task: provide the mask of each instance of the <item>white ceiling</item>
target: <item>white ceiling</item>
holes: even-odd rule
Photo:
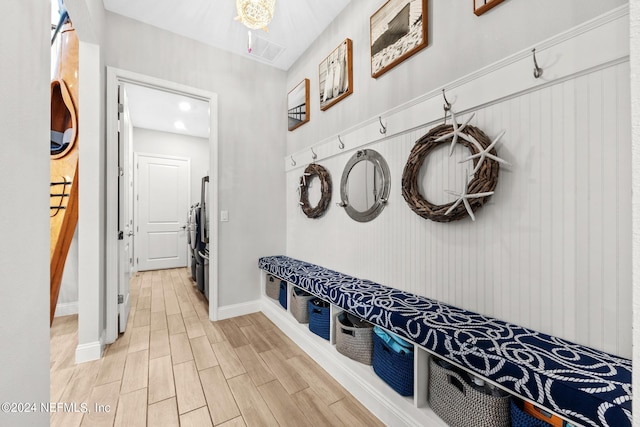
[[[270,62],[256,55],[247,53],[248,30],[243,24],[233,19],[237,16],[235,0],[190,0],[186,1],[166,0],[103,0],[105,9],[110,11],[199,41],[224,50],[271,65],[282,70],[287,70],[345,7],[351,0],[277,0],[273,18],[266,33],[261,30],[253,31],[254,42],[259,37],[284,48],[282,52]]]
[[[248,30],[244,25],[233,19],[237,16],[235,0],[190,0],[186,1],[164,0],[103,0],[105,9],[236,54],[286,71],[344,8],[351,0],[277,0],[273,17],[267,32],[252,30],[253,54],[247,53]],[[178,104],[186,99],[179,95],[134,85],[127,85],[127,94],[132,124],[136,127],[208,138],[209,132],[208,104],[200,100],[188,99],[193,108],[189,112],[180,111]],[[284,49],[271,61],[259,55],[260,44],[265,45],[265,41]],[[180,129],[175,127],[175,121],[182,121],[186,128]]]
[[[134,127],[187,135],[205,138],[209,138],[209,104],[204,101],[164,91],[126,83],[125,88],[131,120]],[[181,103],[186,103],[190,106],[187,112],[180,108]],[[176,122],[181,122],[184,127],[176,127]]]

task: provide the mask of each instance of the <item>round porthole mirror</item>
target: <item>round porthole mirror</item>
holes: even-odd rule
[[[341,182],[341,197],[342,203],[340,204],[351,218],[359,222],[368,222],[377,217],[384,208],[390,192],[390,174],[388,166],[385,160],[378,152],[369,149],[356,152],[348,161],[343,172]]]

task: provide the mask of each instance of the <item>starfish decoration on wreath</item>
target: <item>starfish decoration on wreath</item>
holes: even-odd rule
[[[480,168],[485,159],[488,158],[500,163],[510,166],[512,165],[503,159],[497,156],[490,153],[490,152],[505,133],[507,131],[502,131],[491,143],[488,147],[484,148],[478,143],[474,142],[473,141],[474,145],[478,148],[479,152],[468,157],[458,162],[459,163],[463,163],[474,159],[479,158],[477,164],[471,173],[472,177]]]
[[[472,136],[467,134],[463,132],[465,128],[471,120],[475,115],[475,113],[472,113],[463,124],[462,126],[459,126],[456,120],[455,113],[452,109],[451,111],[452,121],[453,130],[451,132],[441,136],[434,141],[437,142],[443,141],[449,138],[453,137],[451,142],[449,155],[450,157],[453,153],[454,148],[458,141],[459,137],[477,146],[481,146]]]
[[[474,193],[468,194],[467,191],[468,187],[468,183],[467,183],[462,193],[457,193],[449,190],[445,190],[445,192],[452,195],[457,197],[457,199],[452,205],[445,213],[445,215],[449,215],[460,203],[464,203],[464,205],[469,215],[474,222],[475,220],[475,216],[468,199],[481,198],[493,195],[494,191],[478,193]]]
[[[301,189],[302,187],[307,185],[306,178],[312,174],[305,172],[304,171],[300,179],[300,183],[297,187],[298,196],[299,200],[298,205],[302,206],[305,204],[300,200],[302,196]]]

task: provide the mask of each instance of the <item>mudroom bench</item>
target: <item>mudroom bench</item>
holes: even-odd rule
[[[349,385],[355,385],[356,395],[381,418],[398,417],[408,425],[435,419],[426,402],[429,355],[436,355],[499,386],[512,394],[527,400],[579,425],[592,426],[631,426],[632,365],[630,360],[462,309],[370,281],[357,278],[316,265],[284,256],[271,256],[259,259],[263,290],[267,272],[331,304],[333,322],[339,310],[348,312],[414,343],[416,349],[414,397],[408,401],[413,411],[406,411],[407,399],[397,398],[391,389],[386,390],[378,381],[369,379],[367,369],[340,361],[335,363],[324,344],[311,345],[323,365],[330,365],[328,370],[353,392]],[[287,333],[306,338],[270,304],[264,312]],[[376,399],[390,399],[390,405],[381,410]]]

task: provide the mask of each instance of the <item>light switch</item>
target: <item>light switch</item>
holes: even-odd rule
[[[227,222],[229,221],[229,217],[228,212],[227,210],[221,210],[220,215],[220,221],[223,222]]]

